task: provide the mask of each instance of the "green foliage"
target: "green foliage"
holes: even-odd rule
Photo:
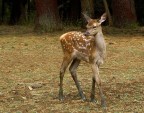
[[[138,28],[139,24],[137,23],[132,23],[128,24],[124,27],[127,28],[134,29]]]

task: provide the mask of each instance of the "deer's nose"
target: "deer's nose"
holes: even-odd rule
[[[89,36],[90,34],[87,30],[84,34],[85,36]]]

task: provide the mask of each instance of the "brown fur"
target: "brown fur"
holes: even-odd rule
[[[60,39],[60,40],[64,54],[63,62],[61,67],[60,74],[60,82],[59,99],[62,100],[63,98],[63,86],[62,88],[63,81],[63,77],[66,69],[71,62],[70,70],[73,80],[74,80],[80,95],[83,100],[85,100],[85,97],[77,79],[77,77],[76,70],[81,60],[83,60],[91,64],[93,74],[92,81],[93,79],[92,85],[91,100],[94,101],[95,99],[95,85],[96,83],[98,87],[100,92],[101,100],[102,103],[101,103],[103,107],[106,107],[104,98],[101,86],[101,82],[99,74],[99,67],[102,63],[103,64],[106,52],[106,46],[103,35],[101,25],[102,22],[105,21],[106,17],[105,18],[106,14],[102,15],[100,20],[99,23],[96,19],[92,19],[87,16],[85,16],[87,20],[88,21],[86,34],[88,34],[88,36],[85,36],[84,33],[79,32],[75,31],[66,33],[61,36]]]

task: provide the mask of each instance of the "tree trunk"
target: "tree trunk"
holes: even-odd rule
[[[81,14],[81,7],[80,0],[72,0],[71,3],[71,12],[69,13],[71,13],[70,17],[71,19],[70,20],[74,22],[76,22],[79,18],[80,20]]]
[[[11,5],[10,3],[11,11],[11,12],[9,24],[14,25],[18,23],[25,22],[26,20],[26,7],[25,6],[27,2],[27,0],[11,0]]]
[[[92,19],[94,16],[94,4],[93,6],[94,2],[93,0],[81,0],[81,8],[82,12],[81,10],[82,13],[87,13]]]
[[[9,24],[14,25],[18,22],[20,17],[21,12],[20,8],[21,10],[20,5],[20,1],[18,0],[12,0],[11,3],[11,12]]]
[[[74,21],[74,23],[78,21],[76,20],[79,20],[81,16],[81,5],[80,0],[58,0],[59,2],[59,10],[60,16],[62,21],[70,23],[70,22],[73,23]]]
[[[135,9],[134,0],[112,0],[112,4],[113,16],[114,25],[118,27],[122,27],[126,26],[130,24],[136,23],[136,19],[137,21],[136,16]]]
[[[0,0],[0,25],[3,21],[4,11],[4,1],[2,0]]]
[[[1,23],[6,23],[11,20],[10,19],[9,17],[8,19],[10,12],[10,5],[12,1],[11,2],[7,0],[0,0],[1,2],[1,16],[0,14],[1,19]]]
[[[21,0],[20,7],[21,12],[19,22],[22,23],[26,22],[27,20],[27,10],[26,5],[29,0]]]
[[[108,17],[109,25],[110,26],[114,25],[113,24],[112,17],[109,10],[108,4],[106,0],[103,0],[104,6]]]
[[[44,32],[48,32],[58,30],[60,30],[62,27],[59,16],[58,11],[58,7],[57,0],[35,0],[36,8],[36,17],[35,30],[37,31],[42,30]]]
[[[140,25],[144,26],[144,0],[135,0],[135,4],[137,17],[137,21],[138,21]]]

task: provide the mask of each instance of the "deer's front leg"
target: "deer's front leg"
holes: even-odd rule
[[[93,100],[95,96],[94,97],[95,90],[94,83],[96,83],[98,87],[101,99],[101,103],[102,107],[106,108],[106,104],[104,95],[102,90],[100,77],[99,76],[99,69],[97,65],[96,64],[92,64],[93,78],[92,90],[91,95],[91,100]]]
[[[90,99],[91,97],[91,102],[96,102],[97,100],[95,98],[95,79],[96,78],[92,77],[92,87],[91,94]]]
[[[78,90],[80,96],[82,100],[85,100],[86,99],[81,88],[77,78],[77,75],[76,70],[80,63],[80,60],[78,59],[74,59],[69,69],[73,79],[75,83]]]

